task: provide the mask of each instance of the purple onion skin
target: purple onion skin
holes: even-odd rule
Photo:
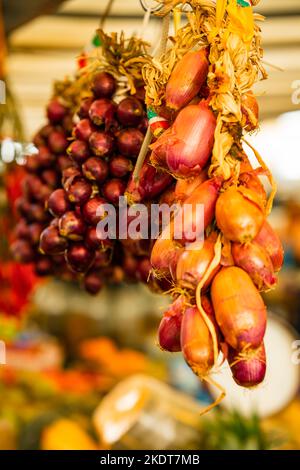
[[[30,238],[29,225],[27,224],[25,219],[21,218],[17,224],[14,231],[15,235],[17,238],[18,239],[22,238],[23,239],[28,239]]]
[[[144,113],[143,107],[140,101],[133,97],[127,97],[120,102],[117,108],[117,117],[119,122],[125,127],[135,127],[139,125],[143,117]]]
[[[71,208],[71,205],[69,201],[66,193],[63,189],[59,188],[54,191],[50,196],[47,203],[48,209],[53,216],[56,217],[60,217]]]
[[[89,110],[89,117],[96,126],[100,126],[104,125],[107,130],[113,122],[116,108],[114,103],[107,99],[100,99],[95,101],[94,101]]]
[[[44,183],[52,188],[56,188],[59,182],[59,176],[57,172],[53,169],[46,169],[42,172],[41,176],[43,180]]]
[[[89,111],[90,107],[94,100],[93,98],[84,98],[86,99],[82,100],[79,111],[78,110],[78,115],[80,119],[84,119],[89,117]]]
[[[68,243],[66,239],[60,236],[59,232],[57,228],[53,226],[48,226],[42,233],[40,239],[40,248],[43,253],[50,255],[56,255],[64,253],[64,252],[67,247]]]
[[[66,115],[67,114],[67,110],[64,106],[59,100],[54,98],[48,105],[47,108],[47,116],[49,120],[52,124],[57,124],[61,122]]]
[[[114,177],[120,178],[124,177],[130,172],[133,170],[133,165],[131,161],[127,158],[121,155],[120,156],[116,156],[111,159],[109,164],[109,168],[110,174]]]
[[[73,160],[79,164],[82,164],[89,156],[89,149],[88,145],[85,141],[79,140],[74,140],[68,148],[67,152]]]
[[[38,148],[39,152],[38,155],[31,157],[36,160],[35,161],[39,169],[40,168],[46,168],[52,166],[55,162],[55,156],[50,152],[49,148],[45,146],[42,146]],[[26,168],[28,168],[28,164],[30,160],[28,161],[27,159],[27,163]]]
[[[113,136],[105,132],[100,131],[98,132],[94,132],[90,137],[89,141],[90,147],[94,155],[101,157],[105,157],[109,155],[113,152],[114,148],[114,140]]]
[[[94,196],[96,197],[90,199],[83,205],[82,210],[83,217],[88,224],[95,225],[103,218],[104,214],[100,215],[101,216],[97,215],[97,211],[101,206],[107,202],[105,199],[100,196]]]
[[[108,175],[108,164],[103,159],[96,157],[90,157],[82,166],[82,171],[85,177],[90,180],[93,181],[97,181],[95,182],[100,183],[104,182]]]
[[[40,258],[35,261],[34,269],[36,274],[41,277],[51,275],[53,272],[53,266],[52,259],[49,257],[45,256],[41,256]]]
[[[103,282],[100,277],[99,273],[91,271],[92,272],[87,273],[84,279],[84,285],[85,289],[89,294],[94,295],[98,294],[101,290],[103,286]]]
[[[84,244],[80,243],[74,243],[68,247],[65,253],[65,258],[68,265],[73,272],[83,273],[87,271],[93,263],[95,255],[93,251],[89,250]]]
[[[62,216],[59,220],[59,229],[60,235],[67,238],[71,240],[80,240],[83,238],[86,228],[84,222],[81,217],[77,215],[74,211],[69,211],[62,215]]]
[[[122,155],[127,156],[135,159],[138,155],[144,139],[142,132],[137,129],[133,128],[128,129],[124,129],[119,132],[117,139],[117,143],[119,151]]]
[[[182,312],[174,315],[166,314],[163,317],[160,323],[158,331],[158,339],[161,349],[171,352],[177,352],[181,351],[180,336],[181,330],[182,316]]]
[[[80,206],[86,203],[90,197],[92,193],[92,187],[85,179],[81,178],[76,178],[70,185],[69,187],[66,187],[66,191],[70,202],[71,202]]]
[[[113,241],[108,238],[106,238],[105,233],[102,237],[102,234],[97,230],[96,226],[91,226],[93,227],[88,227],[85,238],[85,242],[90,249],[95,249],[100,248],[104,250],[113,246]]]
[[[37,245],[39,242],[41,233],[42,233],[43,228],[43,224],[36,222],[34,223],[33,223],[28,226],[29,238],[30,241],[32,245]]]
[[[120,179],[114,178],[115,179],[108,180],[103,186],[102,191],[105,198],[110,202],[114,204],[118,204],[120,195],[121,196],[123,196],[126,189],[126,183]]]
[[[48,144],[51,151],[56,154],[60,154],[64,152],[66,149],[68,145],[68,141],[64,133],[59,131],[53,131],[49,136],[48,140]]]
[[[52,132],[53,132],[55,128],[54,126],[50,124],[46,124],[40,129],[38,133],[42,138],[47,140],[51,133]]]
[[[76,139],[84,141],[88,141],[91,135],[96,129],[89,119],[85,118],[85,119],[80,120],[74,129],[74,135]]]
[[[62,185],[65,187],[69,187],[71,183],[72,181],[73,183],[74,178],[82,176],[81,175],[81,173],[78,167],[73,165],[67,168],[62,171]]]
[[[137,280],[141,281],[139,282],[147,283],[149,276],[150,271],[151,273],[152,267],[149,258],[146,257],[141,259],[138,262],[136,276]]]
[[[91,88],[94,94],[97,98],[111,98],[114,93],[115,93],[116,89],[116,82],[113,76],[110,74],[106,72],[99,72],[94,76],[92,81]]]
[[[247,350],[248,357],[242,358],[239,357],[237,352],[230,348],[228,357],[228,361],[235,381],[238,385],[249,388],[253,387],[263,382],[265,376],[266,370],[266,357],[265,350],[263,342],[260,347],[255,350]]]
[[[59,157],[58,155],[57,161],[59,168],[61,172],[68,168],[73,166],[74,164],[74,163],[68,156],[64,155],[60,155]]]
[[[25,240],[19,239],[12,243],[12,244],[10,248],[12,254],[14,258],[17,262],[26,263],[30,263],[34,260],[35,256],[35,252],[29,242]]]

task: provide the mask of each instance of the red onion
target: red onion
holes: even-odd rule
[[[41,135],[43,139],[48,139],[48,138],[50,135],[55,129],[55,127],[54,126],[50,124],[46,124],[39,130],[39,134]]]
[[[149,124],[148,118],[145,116],[144,116],[141,121],[139,125],[138,124],[138,128],[143,134],[144,135],[147,131]]]
[[[135,182],[132,175],[127,187],[126,192],[131,202],[141,202],[141,201],[154,198],[160,194],[171,184],[173,180],[172,176],[166,173],[161,172],[157,170],[151,165],[146,161],[143,166],[140,172],[139,178],[137,182]]]
[[[135,279],[136,277],[137,268],[138,264],[138,259],[131,254],[126,252],[125,251],[124,257],[122,262],[122,266],[127,277],[131,279]]]
[[[102,234],[99,227],[96,228],[96,226],[91,226],[93,227],[88,227],[85,238],[86,245],[94,249],[101,247],[104,251],[107,247],[108,248],[112,247],[113,243],[109,238],[107,238],[106,234]]]
[[[121,155],[113,157],[110,161],[109,165],[109,169],[110,173],[113,177],[121,178],[125,176],[134,169],[131,161],[127,158]]]
[[[93,152],[96,156],[99,156],[104,157],[110,155],[114,148],[114,141],[113,136],[105,132],[100,131],[98,132],[93,132],[89,140],[90,147]]]
[[[32,245],[35,245],[39,243],[41,233],[43,229],[43,224],[37,222],[30,224],[28,227],[28,233],[30,241]]]
[[[46,146],[42,146],[38,148],[39,152],[38,155],[31,157],[35,158],[39,168],[43,168],[48,167],[53,165],[55,161],[55,157],[54,156]]]
[[[65,186],[69,187],[71,183],[76,177],[80,177],[81,175],[79,168],[73,165],[72,165],[62,171],[62,185]]]
[[[97,211],[101,206],[107,202],[106,200],[99,196],[95,196],[95,197],[90,199],[83,205],[82,209],[82,213],[84,218],[86,222],[90,224],[95,225],[104,217],[104,214],[98,215],[97,216]]]
[[[71,240],[82,240],[86,228],[83,219],[77,214],[73,211],[67,211],[59,220],[59,229],[60,235],[67,238]]]
[[[79,115],[80,119],[88,118],[89,116],[89,111],[90,107],[94,100],[93,98],[86,98],[81,101],[80,108],[78,112],[78,117]]]
[[[71,202],[75,204],[82,205],[89,199],[92,193],[92,188],[91,184],[84,179],[79,177],[73,180],[70,185],[65,187],[68,197]]]
[[[257,235],[254,240],[259,244],[265,248],[270,257],[272,261],[275,272],[279,271],[282,266],[284,259],[284,253],[282,245],[280,239],[278,235],[267,221],[264,222],[261,229]]]
[[[74,163],[68,156],[64,155],[60,155],[57,159],[57,162],[60,170],[62,171],[74,165]]]
[[[36,260],[34,268],[37,275],[40,276],[47,276],[53,273],[53,267],[52,258],[50,258],[46,256],[42,256]]]
[[[56,124],[63,120],[67,113],[67,110],[63,104],[56,98],[55,98],[48,104],[47,109],[47,116],[50,122],[54,124]]]
[[[52,188],[56,188],[58,184],[59,180],[59,174],[53,169],[45,169],[41,174],[41,176],[45,184]]]
[[[211,154],[214,142],[214,133],[216,125],[216,120],[214,115],[205,102],[202,102],[198,105],[189,105],[182,109],[177,116],[172,126],[166,131],[158,139],[152,146],[153,151],[151,158],[151,162],[156,166],[164,167],[178,177],[190,177],[198,174],[205,166]]]
[[[99,72],[94,76],[92,81],[91,88],[94,94],[97,98],[111,98],[114,93],[116,89],[116,82],[113,76],[110,74],[106,72]]]
[[[119,179],[115,178],[110,180],[109,180],[104,183],[102,190],[104,197],[110,202],[114,204],[118,204],[120,195],[121,196],[125,194],[124,193],[126,188],[126,183]]]
[[[17,224],[15,228],[15,235],[19,240],[19,238],[23,238],[25,239],[29,238],[29,227],[25,219],[21,218]]]
[[[104,125],[108,129],[113,120],[115,111],[115,107],[114,103],[107,99],[100,99],[95,101],[94,101],[89,110],[89,116],[91,120],[95,125],[100,126]]]
[[[137,129],[133,128],[128,128],[130,129],[125,129],[120,131],[117,138],[117,143],[120,153],[126,156],[134,158],[138,156],[140,149],[144,139],[142,132]]]
[[[65,253],[65,258],[68,265],[72,271],[77,272],[86,272],[92,264],[94,259],[94,252],[88,249],[84,244],[80,243],[72,243],[68,248]]]
[[[98,183],[102,183],[107,178],[108,174],[108,165],[103,159],[95,157],[91,157],[86,160],[86,161],[82,166],[82,171],[85,177],[90,180],[92,181],[96,181]]]
[[[145,257],[146,258],[139,259],[138,262],[137,268],[136,277],[138,280],[144,283],[147,283],[149,276],[149,272],[150,274],[152,267],[149,258]]]
[[[140,123],[142,118],[144,114],[143,106],[139,100],[133,97],[127,97],[122,100],[119,104],[117,108],[117,117],[119,121],[123,126],[128,127],[133,126],[131,127],[136,127]]]
[[[92,271],[85,275],[84,280],[84,284],[85,290],[89,293],[93,295],[95,295],[99,293],[103,286],[103,282],[101,279],[100,275],[96,271]]]
[[[51,151],[56,154],[60,154],[64,152],[66,149],[68,145],[68,141],[66,137],[64,132],[58,131],[53,131],[49,136],[48,140],[48,144]]]
[[[274,273],[273,265],[270,257],[265,249],[257,243],[253,242],[250,242],[246,244],[232,243],[232,254],[235,265],[245,270],[249,275],[259,290],[267,290],[275,286],[277,279]]]
[[[161,349],[171,352],[177,352],[181,351],[180,337],[181,333],[181,328],[183,313],[185,306],[186,300],[184,296],[180,296],[174,301],[164,313],[163,317],[160,323],[158,331],[158,339]]]
[[[113,248],[109,247],[108,248],[104,250],[100,250],[96,251],[95,256],[95,258],[93,264],[93,268],[97,269],[104,268],[110,265],[111,264],[112,254],[112,249]]]
[[[12,243],[10,249],[13,255],[14,259],[18,262],[25,263],[29,263],[33,261],[35,256],[35,253],[31,245],[28,241],[21,239],[19,239]]]
[[[88,141],[91,135],[96,129],[93,125],[89,119],[85,118],[85,119],[80,120],[77,124],[74,129],[74,134],[75,138],[80,140],[87,141]]]
[[[43,205],[39,204],[29,204],[26,214],[27,219],[31,221],[43,222],[47,221],[49,217],[46,211],[45,210]]]
[[[67,247],[68,243],[66,239],[60,236],[58,229],[53,226],[48,226],[42,233],[40,239],[40,248],[42,252],[51,255],[55,255],[63,253]]]
[[[74,140],[68,148],[67,152],[75,162],[81,164],[88,158],[90,153],[89,150],[88,144],[84,141],[80,140]]]
[[[248,349],[242,355],[230,348],[229,353],[228,361],[235,381],[238,385],[245,387],[253,387],[261,383],[264,379],[266,371],[266,357],[265,350],[263,342],[258,348],[254,350]]]

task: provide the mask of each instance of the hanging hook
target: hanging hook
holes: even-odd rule
[[[146,12],[150,10],[151,14],[152,13],[156,12],[162,9],[163,5],[164,4],[157,4],[157,5],[152,7],[148,5],[149,1],[150,0],[140,0],[140,3],[145,12]]]

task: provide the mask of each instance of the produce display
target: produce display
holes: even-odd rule
[[[123,34],[109,36],[100,31],[101,53],[91,57],[73,80],[57,84],[55,97],[48,107],[48,124],[34,137],[40,155],[27,159],[22,198],[17,202],[21,217],[12,248],[19,261],[34,262],[38,274],[53,274],[78,280],[90,294],[97,294],[106,282],[142,281],[157,291],[171,295],[173,302],[163,315],[158,332],[159,345],[163,350],[181,353],[196,376],[219,387],[221,393],[214,407],[226,393],[212,376],[222,361],[227,360],[236,384],[245,387],[254,387],[264,380],[266,369],[264,338],[267,319],[266,308],[260,293],[274,287],[284,259],[281,243],[268,221],[276,188],[272,175],[259,154],[247,141],[246,135],[259,127],[259,110],[252,88],[256,81],[267,78],[262,62],[261,38],[258,23],[264,18],[252,11],[253,2],[240,0],[190,0],[186,23],[176,31],[169,46],[167,27],[172,10],[185,12],[185,1],[164,0],[157,15],[162,16],[162,39],[159,54],[151,58],[146,43],[136,38],[125,39]],[[121,237],[117,228],[108,236],[99,232],[99,224],[107,215],[107,202],[117,209],[124,195],[126,224],[136,218],[129,210],[141,203],[147,208],[156,203],[192,208],[182,216],[184,229],[178,234],[178,219],[175,213],[166,226],[159,220],[160,233],[157,239]],[[203,210],[203,223],[200,230],[196,222],[199,205]],[[244,148],[251,150],[259,165],[254,168]],[[268,178],[270,189],[268,195],[260,176]]]
[[[148,184],[135,186],[131,180],[131,174],[148,126],[144,101],[144,93],[141,69],[146,53],[146,43],[134,38],[127,40],[122,36],[109,36],[100,31],[102,56],[90,58],[90,63],[81,69],[73,81],[67,80],[56,85],[56,95],[50,103],[47,110],[49,123],[40,130],[34,140],[39,150],[38,157],[28,157],[26,165],[27,174],[23,186],[23,195],[17,203],[21,217],[16,229],[16,240],[12,245],[12,250],[18,260],[25,262],[34,262],[37,274],[42,275],[54,274],[60,278],[78,280],[90,294],[97,294],[106,282],[118,283],[124,280],[147,282],[151,268],[149,257],[151,240],[133,240],[128,237],[119,241],[117,231],[109,236],[96,230],[97,223],[105,217],[105,204],[113,204],[117,210],[120,197],[124,195],[127,187],[134,189],[134,199],[137,203],[141,199],[140,190],[144,199],[157,197],[174,180],[171,176],[162,174],[147,164],[144,168],[144,177]],[[152,288],[159,289],[158,282],[152,280]],[[103,213],[98,214],[103,205]],[[128,207],[124,212],[127,218]]]
[[[209,374],[217,370],[221,360],[227,359],[235,382],[244,387],[253,387],[262,382],[266,371],[264,340],[267,319],[265,306],[260,293],[274,287],[277,280],[276,275],[283,262],[283,251],[280,241],[267,220],[276,190],[272,176],[259,154],[248,144],[258,162],[258,167],[254,169],[244,149],[247,143],[246,134],[257,129],[259,124],[258,105],[252,90],[253,83],[267,76],[261,61],[260,28],[255,22],[264,18],[252,11],[251,2],[192,0],[188,4],[192,7],[184,27],[178,29],[171,46],[159,58],[144,66],[143,73],[146,84],[146,102],[149,114],[168,120],[168,129],[161,128],[152,143],[150,161],[152,165],[175,177],[177,181],[173,194],[169,196],[170,203],[191,204],[192,212],[184,221],[185,227],[195,228],[197,203],[203,206],[205,241],[199,244],[198,230],[188,230],[189,236],[176,237],[176,218],[172,220],[154,244],[151,255],[152,272],[159,278],[167,278],[172,285],[173,302],[164,314],[159,327],[159,343],[162,349],[173,352],[181,351],[187,363],[198,377],[218,385]],[[175,7],[179,8],[184,2],[167,0],[158,14],[166,18]],[[269,199],[260,178],[260,174],[268,177],[271,188]],[[220,387],[219,402],[226,392]]]

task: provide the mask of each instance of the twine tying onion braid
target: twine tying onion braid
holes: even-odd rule
[[[265,170],[267,176],[269,180],[269,182],[271,186],[271,191],[266,207],[266,215],[269,215],[272,209],[273,202],[276,194],[277,188],[277,186],[272,174],[259,153],[244,137],[243,140],[249,147],[253,152],[258,162],[263,170]]]

